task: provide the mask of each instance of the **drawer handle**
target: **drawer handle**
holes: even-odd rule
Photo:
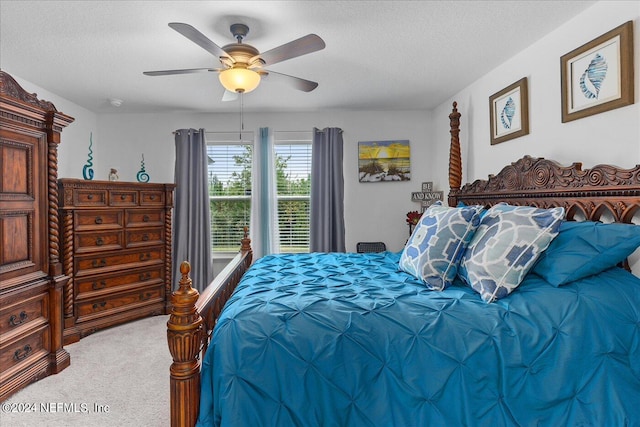
[[[93,198],[93,195],[91,194],[90,194],[86,197],[90,200],[94,199]]]
[[[95,218],[95,224],[102,224],[103,222],[103,221],[102,217],[99,216]]]
[[[142,237],[142,241],[146,241],[145,242],[149,240],[149,236],[148,234],[144,234]]]
[[[141,273],[139,276],[139,281],[146,281],[151,279],[151,274],[149,273]]]
[[[155,197],[155,195],[151,195],[150,198],[150,200],[155,200],[156,195]]]
[[[148,292],[144,293],[140,293],[140,300],[142,301],[147,300],[151,298],[153,294],[151,292]]]
[[[13,327],[18,326],[26,321],[28,317],[27,313],[25,311],[21,311],[18,316],[14,315],[11,316],[9,320],[9,324]]]
[[[120,196],[121,200],[125,200],[126,196],[123,194]]]
[[[101,261],[95,260],[92,261],[92,266],[95,268],[102,267],[106,266],[106,260],[104,259],[99,260]]]
[[[98,303],[94,303],[92,307],[93,307],[94,311],[95,310],[99,308],[104,308],[106,306],[106,302],[103,301],[103,302]]]
[[[98,246],[102,246],[104,244],[104,240],[100,237],[99,236],[96,240],[96,245]]]
[[[151,259],[151,254],[149,253],[143,254],[145,253],[141,253],[139,259],[140,257],[140,261],[148,260]]]
[[[92,284],[92,288],[93,290],[97,290],[102,289],[106,287],[106,283],[105,281],[102,281],[98,282],[93,282]]]
[[[143,222],[149,222],[150,218],[148,215],[144,215],[142,219],[143,219]]]
[[[16,361],[20,361],[28,357],[31,352],[32,352],[32,348],[31,346],[27,344],[21,349],[16,350],[14,353],[13,359]]]

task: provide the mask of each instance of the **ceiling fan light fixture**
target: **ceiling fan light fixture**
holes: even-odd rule
[[[219,79],[224,88],[229,91],[239,93],[247,93],[252,91],[258,87],[261,79],[260,75],[255,71],[244,68],[230,68],[219,73]]]

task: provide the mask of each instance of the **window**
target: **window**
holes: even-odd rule
[[[243,141],[238,141],[238,133],[229,133],[207,132],[207,141],[209,198],[211,209],[211,241],[213,254],[224,255],[237,252],[244,228],[250,224],[252,207],[252,173],[254,157],[253,133],[243,131]],[[310,222],[311,144],[312,132],[275,132],[273,142],[276,184],[276,189],[261,188],[261,191],[267,191],[276,196],[278,221],[277,226],[280,252],[309,252]]]
[[[311,159],[312,157],[311,132],[276,132],[274,134],[274,146],[277,189],[279,242],[281,252],[309,252],[310,226]]]
[[[243,227],[249,225],[251,209],[251,179],[253,156],[253,132],[243,132],[243,141],[238,141],[238,133],[207,133],[208,178],[209,186],[209,198],[211,206],[211,240],[213,254],[237,252],[243,233]]]

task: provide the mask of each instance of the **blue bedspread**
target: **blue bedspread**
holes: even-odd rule
[[[257,261],[248,271],[223,312],[203,364],[201,407],[198,425],[254,426],[640,426],[640,280],[618,267],[557,289],[531,273],[514,294],[488,305],[474,291],[459,284],[441,292],[429,291],[410,275],[397,271],[399,253],[375,254],[306,254],[267,256]]]

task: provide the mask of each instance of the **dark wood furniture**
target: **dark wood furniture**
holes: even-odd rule
[[[583,220],[631,223],[640,208],[640,164],[630,169],[623,169],[615,166],[602,164],[588,169],[582,169],[582,163],[576,162],[569,166],[564,166],[552,160],[532,157],[527,155],[505,167],[496,175],[490,175],[487,180],[477,180],[460,187],[461,179],[461,164],[458,134],[459,115],[455,102],[452,120],[449,180],[451,189],[449,195],[449,206],[455,206],[461,202],[470,205],[474,204],[489,206],[502,202],[514,205],[534,206],[540,208],[565,207],[565,217],[570,220]]]
[[[450,191],[449,204],[454,207],[460,202],[490,206],[500,202],[541,207],[564,206],[568,218],[595,220],[601,218],[619,222],[631,222],[634,215],[640,208],[640,165],[630,170],[603,164],[583,171],[579,162],[565,168],[554,161],[527,156],[506,167],[497,175],[462,186],[462,166],[459,138],[459,125],[460,115],[455,102],[449,118],[451,136],[449,170]],[[252,252],[246,235],[239,253],[200,295],[192,286],[189,276],[190,266],[185,262],[181,266],[182,277],[179,288],[172,295],[173,308],[168,323],[168,336],[169,348],[174,361],[170,368],[171,382],[171,426],[194,426],[198,416],[200,393],[200,363],[207,349],[211,334],[221,310],[251,263]]]
[[[174,184],[160,184],[59,179],[59,192],[61,197],[62,247],[63,272],[71,278],[64,288],[64,343],[68,344],[98,330],[143,317],[167,313],[172,279],[171,249],[172,233],[171,225]]]
[[[28,94],[8,73],[0,72],[0,401],[27,385],[51,374],[57,373],[70,365],[70,356],[62,347],[62,290],[68,279],[63,273],[60,257],[59,238],[57,176],[57,148],[63,128],[72,123],[74,119],[57,111],[52,103],[38,99],[36,94]]]

